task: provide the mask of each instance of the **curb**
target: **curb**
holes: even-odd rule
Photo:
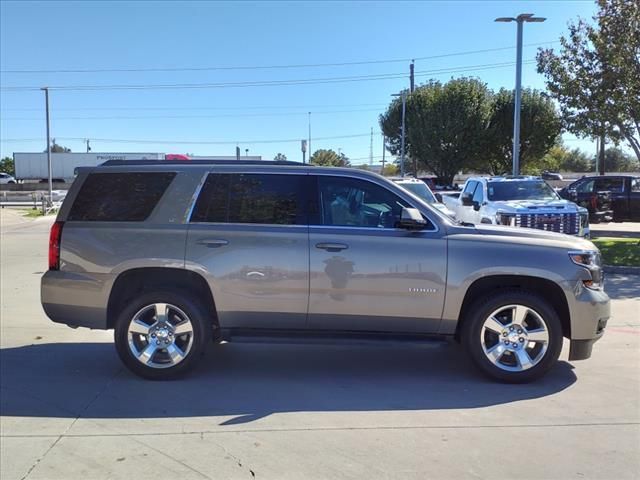
[[[640,267],[628,266],[611,266],[605,265],[603,268],[604,272],[610,274],[625,274],[640,275]]]

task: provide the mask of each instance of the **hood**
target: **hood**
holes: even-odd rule
[[[534,229],[484,224],[480,224],[473,227],[467,227],[457,226],[449,227],[448,232],[450,238],[468,239],[472,241],[476,241],[480,240],[501,243],[512,243],[524,245],[546,246],[566,249],[571,250],[598,250],[592,242],[578,237],[552,232]]]
[[[563,199],[555,199],[553,200],[516,200],[498,201],[492,202],[496,209],[508,212],[522,213],[551,212],[555,212],[559,213],[564,212],[575,212],[583,210],[574,203]]]

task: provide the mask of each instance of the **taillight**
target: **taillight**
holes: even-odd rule
[[[50,231],[49,246],[48,256],[49,270],[59,270],[60,266],[60,249],[62,229],[64,222],[56,221],[52,226]]]

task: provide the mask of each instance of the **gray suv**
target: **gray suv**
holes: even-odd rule
[[[176,377],[194,366],[210,341],[270,338],[286,339],[356,337],[411,340],[450,337],[460,341],[482,371],[503,382],[526,382],[544,374],[557,362],[565,336],[571,340],[569,360],[588,359],[594,342],[601,337],[610,314],[608,296],[604,293],[599,251],[589,241],[561,234],[489,225],[458,224],[406,190],[376,174],[353,169],[327,168],[284,162],[146,161],[111,161],[97,167],[81,168],[50,231],[49,269],[42,278],[41,297],[45,312],[55,322],[95,329],[115,329],[115,347],[124,364],[137,375],[153,379]]]

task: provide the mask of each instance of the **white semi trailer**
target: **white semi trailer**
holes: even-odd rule
[[[52,153],[52,178],[56,181],[71,181],[74,177],[76,167],[96,166],[109,160],[129,160],[152,159],[161,160],[165,158],[165,153]],[[48,168],[47,153],[13,153],[15,168],[15,177],[19,180],[32,180],[48,182]]]

